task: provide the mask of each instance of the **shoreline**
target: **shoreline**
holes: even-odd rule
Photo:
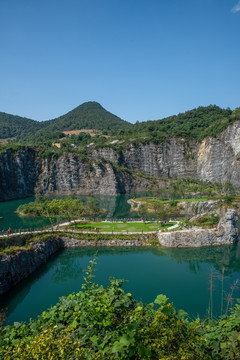
[[[6,236],[2,237],[3,245],[7,250],[9,246],[15,250],[0,254],[0,294],[6,293],[22,280],[26,278],[33,272],[43,263],[47,261],[49,257],[60,249],[73,247],[119,247],[142,246],[159,246],[176,248],[181,247],[200,247],[226,245],[232,244],[238,241],[238,230],[237,225],[238,217],[237,212],[233,209],[228,209],[219,222],[218,226],[213,229],[193,229],[170,231],[161,231],[133,233],[120,232],[82,232],[59,230],[52,230],[47,231],[37,238],[34,233],[22,234]],[[173,228],[180,224],[174,224]]]

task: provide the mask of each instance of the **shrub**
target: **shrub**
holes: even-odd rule
[[[0,332],[0,357],[6,359],[129,359],[211,359],[204,348],[204,340],[198,321],[190,322],[185,317],[186,313],[182,311],[176,311],[170,303],[167,297],[163,295],[159,295],[153,304],[145,305],[133,299],[130,293],[125,293],[121,287],[124,281],[111,278],[109,287],[105,288],[92,282],[95,261],[93,260],[87,270],[84,283],[80,292],[76,294],[71,294],[60,299],[59,303],[28,324],[22,323],[16,323],[12,326],[3,327]]]

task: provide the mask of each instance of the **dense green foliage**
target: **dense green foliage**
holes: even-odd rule
[[[155,195],[161,198],[172,199],[178,199],[191,198],[196,195],[201,197],[206,196],[231,195],[235,194],[236,190],[232,184],[228,182],[224,184],[220,183],[212,183],[209,181],[188,178],[184,179],[185,178],[179,178],[177,179],[169,179],[165,186],[161,189],[155,191],[153,187],[154,196]]]
[[[41,127],[41,123],[38,122],[30,119],[8,114],[1,112],[0,113],[0,138],[2,139],[14,137],[18,136],[22,136],[23,137],[35,132]]]
[[[62,131],[65,130],[88,129],[94,129],[111,131],[115,129],[120,128],[130,124],[125,121],[105,110],[99,103],[95,102],[86,102],[66,114],[55,119],[44,122],[44,127],[46,131],[53,130],[58,130]]]
[[[201,107],[180,114],[156,121],[149,121],[135,124],[131,129],[127,129],[126,134],[127,136],[131,136],[139,142],[149,142],[160,143],[174,137],[188,138],[200,140],[207,136],[215,136],[222,131],[235,120],[240,119],[240,113],[238,109],[233,112],[229,109],[222,109],[214,105],[211,105],[207,107]],[[122,131],[122,135],[124,135],[124,131]]]
[[[12,137],[27,138],[28,141],[39,140],[44,137],[49,138],[50,134],[53,141],[60,133],[65,130],[94,129],[105,130],[106,133],[116,130],[116,131],[120,128],[124,128],[132,125],[107,111],[99,104],[95,102],[86,102],[64,115],[52,120],[44,121],[40,122],[4,113],[0,113],[0,138],[8,138]]]
[[[87,270],[84,283],[80,292],[63,297],[55,306],[44,312],[36,320],[32,320],[28,323],[16,323],[12,326],[2,327],[0,331],[0,357],[5,360],[18,359],[97,359],[136,359],[195,360],[220,359],[224,360],[239,359],[240,351],[240,308],[237,304],[230,312],[230,316],[225,315],[217,321],[201,322],[199,320],[193,321],[187,318],[187,314],[181,310],[176,311],[165,295],[158,295],[153,304],[146,305],[133,299],[130,293],[125,293],[121,288],[123,280],[110,279],[110,286],[104,288],[93,282],[93,268],[96,263],[92,260]]]
[[[92,198],[89,198],[87,204],[85,205],[78,199],[71,198],[57,199],[50,200],[48,197],[37,197],[34,202],[30,202],[26,204],[20,205],[17,209],[17,213],[22,216],[43,216],[49,218],[51,222],[55,219],[68,219],[68,222],[74,218],[85,216],[93,215],[101,213],[101,211],[97,205],[96,201]]]
[[[64,115],[52,120],[40,122],[3,113],[0,113],[0,138],[14,137],[25,138],[27,143],[39,142],[55,141],[61,137],[64,130],[94,129],[101,130],[103,134],[114,135],[116,139],[125,141],[125,145],[129,143],[144,143],[148,142],[161,143],[173,137],[189,138],[200,140],[207,136],[215,136],[222,131],[235,120],[240,120],[240,112],[239,108],[233,111],[229,109],[222,109],[215,105],[211,105],[206,107],[201,107],[160,120],[137,123],[133,125],[123,120],[107,111],[99,104],[95,102],[88,102],[81,105]]]
[[[130,293],[126,294],[121,288],[123,281],[111,278],[111,284],[107,289],[92,283],[92,267],[94,260],[88,268],[83,286],[84,291],[62,298],[58,304],[42,314],[38,319],[27,324],[16,323],[12,326],[2,328],[0,335],[0,353],[4,359],[19,359],[23,358],[36,359],[53,359],[57,358],[70,359],[176,359],[192,359],[198,357],[202,359],[208,359],[206,355],[202,355],[200,351],[203,341],[198,322],[190,323],[184,318],[185,313],[175,310],[164,295],[159,295],[155,301],[155,309],[153,304],[146,306],[134,300]]]

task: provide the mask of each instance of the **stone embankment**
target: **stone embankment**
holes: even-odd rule
[[[233,209],[228,209],[222,218],[221,218],[217,227],[213,229],[198,229],[182,230],[168,233],[158,232],[157,235],[160,245],[167,247],[200,247],[217,245],[232,244],[238,241],[238,228],[237,224],[238,218],[237,212]]]

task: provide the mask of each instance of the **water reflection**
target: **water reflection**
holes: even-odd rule
[[[45,218],[35,217],[21,217],[17,215],[16,210],[20,205],[28,203],[35,200],[33,198],[26,198],[28,199],[23,199],[4,202],[0,202],[0,217],[4,217],[0,221],[0,229],[5,231],[10,227],[14,230],[26,228],[36,228],[45,226],[49,224],[49,220]],[[140,216],[136,213],[130,213],[131,206],[126,202],[130,198],[135,195],[123,194],[124,195],[112,196],[90,196],[98,201],[99,207],[104,209],[107,211],[99,217],[107,217],[120,218],[128,217],[136,218]],[[89,196],[80,196],[78,197],[81,201],[86,202],[89,198]]]
[[[166,248],[154,249],[155,255],[160,256],[166,255],[172,258],[181,264],[181,263],[185,262],[189,263],[189,269],[196,273],[201,271],[200,263],[211,263],[217,271],[221,271],[224,266],[224,268],[226,273],[229,273],[240,270],[240,242],[230,246],[226,245],[222,246],[212,246],[200,248],[184,248],[180,249],[174,248]]]
[[[98,249],[98,258],[96,270],[96,282],[105,286],[109,284],[108,278],[112,276],[129,280],[124,289],[132,293],[134,297],[147,303],[153,301],[158,294],[162,293],[167,295],[177,308],[183,308],[195,317],[198,313],[202,316],[206,315],[209,296],[209,272],[213,266],[220,275],[223,266],[228,279],[223,283],[227,291],[235,279],[240,278],[240,264],[239,260],[240,244],[230,246],[209,247],[196,249],[179,249],[142,247],[136,248],[114,247]],[[35,317],[50,306],[55,304],[61,296],[80,290],[83,279],[83,269],[87,269],[89,262],[95,255],[97,248],[78,248],[61,250],[54,255],[33,274],[27,279],[18,284],[14,289],[0,299],[0,308],[8,306],[8,313],[7,324],[16,321],[29,320],[30,317]],[[219,315],[220,307],[219,301],[221,294],[220,281],[217,280],[214,295],[215,313]],[[237,298],[240,294],[236,294]]]
[[[83,271],[83,267],[82,269],[81,263],[78,262],[78,257],[73,254],[77,252],[73,250],[75,249],[70,249],[70,251],[64,252],[63,250],[62,256],[57,258],[57,263],[56,261],[54,272],[53,272],[51,277],[51,281],[57,284],[58,283],[62,282],[63,283],[67,281],[68,280],[76,280],[81,278]]]
[[[142,254],[146,252],[146,250],[150,252],[155,256],[166,256],[173,259],[179,264],[188,263],[190,271],[196,274],[201,271],[201,263],[210,263],[217,271],[221,271],[224,266],[224,268],[226,273],[240,271],[240,242],[234,245],[212,246],[200,248],[167,248],[161,247],[157,248],[141,247],[136,248],[130,247],[105,247],[97,249],[95,248],[79,248],[77,252],[76,249],[68,249],[69,252],[69,256],[72,260],[87,256],[93,258],[97,250],[99,255],[110,256],[114,256],[116,253],[121,256],[125,256],[127,254]],[[64,258],[60,261],[65,261]]]

